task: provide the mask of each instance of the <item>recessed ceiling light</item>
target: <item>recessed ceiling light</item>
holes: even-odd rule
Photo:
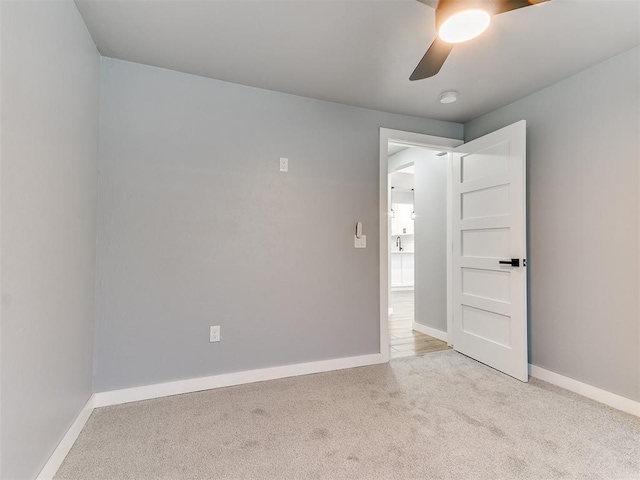
[[[457,92],[453,91],[448,91],[442,93],[439,98],[440,103],[444,104],[448,104],[456,102],[458,94]]]

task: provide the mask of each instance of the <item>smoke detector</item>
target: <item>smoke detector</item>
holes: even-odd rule
[[[456,102],[458,96],[458,92],[452,91],[442,92],[439,98],[440,103],[444,104],[448,104]]]

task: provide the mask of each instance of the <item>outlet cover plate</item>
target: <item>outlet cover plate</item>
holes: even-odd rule
[[[211,343],[220,341],[220,326],[210,326],[210,338],[209,340]]]

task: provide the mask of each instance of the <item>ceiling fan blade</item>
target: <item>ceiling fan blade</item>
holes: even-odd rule
[[[550,0],[493,0],[495,5],[495,9],[494,14],[498,14],[508,12],[517,9],[543,3]]]
[[[445,42],[438,37],[436,38],[427,51],[413,72],[410,77],[411,81],[424,79],[436,75],[439,71],[453,48],[454,44]]]
[[[432,8],[437,8],[438,2],[438,0],[416,0]]]

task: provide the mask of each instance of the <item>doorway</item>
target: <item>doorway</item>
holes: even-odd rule
[[[393,347],[389,333],[391,246],[390,236],[391,212],[390,164],[389,143],[409,147],[404,150],[425,151],[446,171],[446,185],[444,189],[445,219],[436,226],[429,224],[426,231],[441,235],[441,226],[445,224],[445,248],[429,256],[445,263],[445,281],[439,276],[435,287],[421,277],[421,273],[443,272],[441,268],[433,265],[427,269],[420,261],[420,228],[415,223],[415,316],[413,330],[421,323],[439,322],[435,325],[423,325],[427,334],[434,332],[457,351],[522,381],[527,381],[527,331],[526,218],[526,121],[520,121],[467,143],[457,140],[381,128],[380,136],[380,354],[388,361]],[[419,187],[415,181],[415,218],[420,215]],[[445,306],[436,312],[420,308],[421,303],[431,308],[445,297]],[[417,177],[417,167],[427,163],[414,161],[414,173]],[[424,204],[434,208],[439,203],[432,200]],[[436,328],[446,324],[446,331]],[[434,188],[426,188],[423,192],[431,192]]]
[[[446,269],[447,157],[438,156],[439,152],[429,148],[389,141],[387,149],[388,155],[389,220],[388,227],[390,251],[389,299],[390,303],[388,320],[389,350],[390,359],[414,356],[450,349],[447,343]]]

